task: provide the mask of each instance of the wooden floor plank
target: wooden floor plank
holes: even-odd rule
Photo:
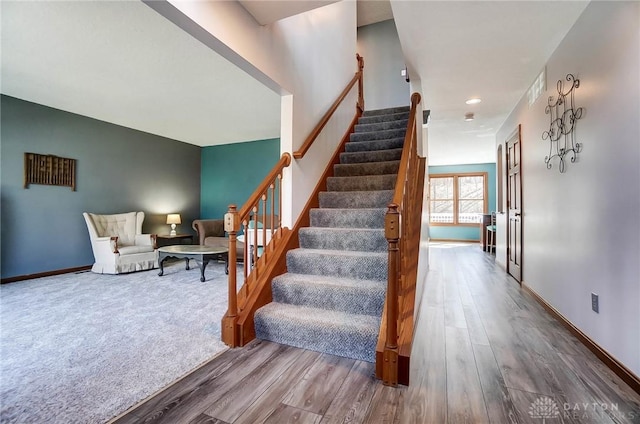
[[[489,421],[473,352],[467,330],[451,327],[445,327],[446,358],[448,423],[488,423]]]
[[[281,403],[285,396],[290,391],[291,382],[302,380],[302,377],[318,358],[322,355],[317,352],[301,349],[301,354],[290,367],[286,369],[274,383],[254,402],[234,421],[234,424],[253,424],[262,422],[268,418]],[[248,393],[239,393],[238,396],[242,399]]]
[[[204,411],[205,414],[227,422],[233,422],[257,399],[293,364],[296,363],[298,358],[304,351],[286,346],[288,347],[278,355],[273,356],[256,368],[253,372],[237,382],[236,384],[212,405]]]
[[[544,422],[557,424],[562,423],[567,423],[567,421],[562,419],[561,408],[554,397],[541,394],[535,393],[509,388],[508,391],[515,407],[518,418],[517,422],[521,424],[540,424]]]
[[[406,387],[400,387],[396,388],[379,385],[376,389],[371,402],[371,407],[369,410],[364,422],[368,424],[393,424],[394,422],[399,400],[406,390]]]
[[[421,318],[415,331],[425,335],[414,341],[410,375],[410,382],[405,399],[405,405],[401,412],[400,422],[404,424],[443,423],[447,422],[447,377],[446,372],[444,310],[440,307],[433,307],[423,302]]]
[[[141,416],[142,420],[147,423],[162,423],[172,424],[182,422],[187,422],[194,419],[228,391],[240,380],[251,373],[270,358],[287,350],[288,347],[269,342],[262,342],[253,354],[247,355],[241,360],[235,363],[233,368],[227,370],[221,374],[203,382],[187,391],[180,391],[176,397],[167,404],[159,404],[156,408]]]
[[[370,406],[375,389],[378,383],[375,379],[375,364],[359,361],[354,364],[354,365],[324,415],[321,424],[335,424],[348,423],[352,424],[363,423]]]
[[[339,390],[342,384],[355,362],[353,359],[343,358],[326,354],[322,354],[299,382],[295,383],[285,397],[282,403],[295,407],[317,414],[324,415],[335,395]]]
[[[606,372],[600,372],[594,361],[585,360],[585,358],[561,353],[560,358],[563,364],[576,375],[590,396],[585,396],[583,400],[576,403],[590,403],[589,399],[594,403],[599,404],[598,412],[603,411],[611,421],[618,423],[640,423],[640,399],[627,387],[621,386],[616,375],[614,379]],[[581,407],[581,409],[595,412],[593,406]],[[576,409],[575,404],[572,409]],[[580,409],[580,404],[576,408]]]
[[[264,424],[315,424],[319,423],[322,417],[319,415],[297,408],[284,404],[280,404],[275,410],[264,422]]]
[[[489,341],[485,331],[484,326],[478,313],[474,305],[468,305],[463,307],[464,316],[466,321],[466,327],[468,330],[470,339],[473,344],[489,345]]]
[[[209,416],[205,414],[201,414],[189,422],[188,424],[230,424],[226,422]]]
[[[496,361],[491,347],[487,345],[473,344],[473,348],[485,402],[489,419],[492,424],[518,424],[518,416],[499,368]]]

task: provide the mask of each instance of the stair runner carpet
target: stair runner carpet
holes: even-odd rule
[[[334,166],[334,176],[327,180],[327,191],[319,194],[319,208],[310,211],[310,227],[299,229],[300,248],[287,252],[287,266],[288,272],[273,279],[272,284],[273,301],[255,312],[256,337],[284,344],[370,362],[375,362],[375,352],[387,284],[387,242],[384,236],[384,215],[393,195],[407,124],[409,107],[399,107],[364,112],[340,157],[340,163]]]

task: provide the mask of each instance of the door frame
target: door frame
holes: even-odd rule
[[[521,286],[522,282],[523,256],[523,212],[522,181],[522,147],[521,124],[518,124],[517,128],[512,132],[505,142],[505,166],[504,171],[506,178],[506,230],[506,267],[507,273],[513,277]],[[511,273],[510,265],[511,245],[510,241],[511,233],[511,206],[510,202],[511,196],[511,187],[509,175],[510,169],[510,158],[509,144],[516,138],[519,145],[518,172],[520,176],[519,183],[519,190],[518,197],[520,202],[519,209],[520,234],[519,245],[520,260],[519,267],[519,279]]]

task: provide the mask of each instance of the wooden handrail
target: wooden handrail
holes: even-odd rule
[[[420,160],[417,154],[416,111],[421,98],[420,93],[414,93],[411,97],[411,105],[405,138],[393,197],[385,216],[385,237],[388,243],[388,265],[387,292],[383,320],[381,327],[384,331],[384,347],[382,353],[381,364],[377,364],[376,368],[381,370],[381,376],[384,384],[394,386],[398,385],[399,359],[398,339],[400,328],[400,306],[406,304],[400,300],[411,290],[410,284],[415,284],[415,281],[408,282],[407,276],[410,263],[417,261],[417,248],[409,242],[418,240],[415,235],[419,233],[419,219],[415,219],[420,206],[415,200],[422,185],[417,180],[420,170]]]
[[[357,106],[362,112],[364,109],[363,86],[363,75],[364,59],[358,54],[356,54],[359,69],[336,100],[324,115],[316,126],[305,140],[301,147],[292,154],[295,159],[302,159],[306,153],[317,138],[329,120],[355,84],[358,81],[358,101]]]
[[[258,202],[263,194],[269,188],[271,184],[284,168],[288,167],[291,163],[291,155],[287,152],[285,152],[262,182],[254,191],[242,207],[238,213],[241,219],[242,219],[249,215],[254,204]],[[239,226],[240,221],[238,223]]]
[[[411,107],[407,126],[407,130],[405,135],[404,146],[399,167],[398,176],[391,204],[401,205],[403,197],[404,188],[404,184],[407,176],[409,156],[410,156],[414,137],[416,108],[421,101],[421,97],[419,93],[414,93],[411,97]]]

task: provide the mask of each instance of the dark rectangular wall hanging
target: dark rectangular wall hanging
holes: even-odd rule
[[[24,188],[28,188],[29,184],[36,184],[66,186],[75,191],[76,187],[76,159],[64,158],[51,155],[44,155],[33,153],[24,153]]]

